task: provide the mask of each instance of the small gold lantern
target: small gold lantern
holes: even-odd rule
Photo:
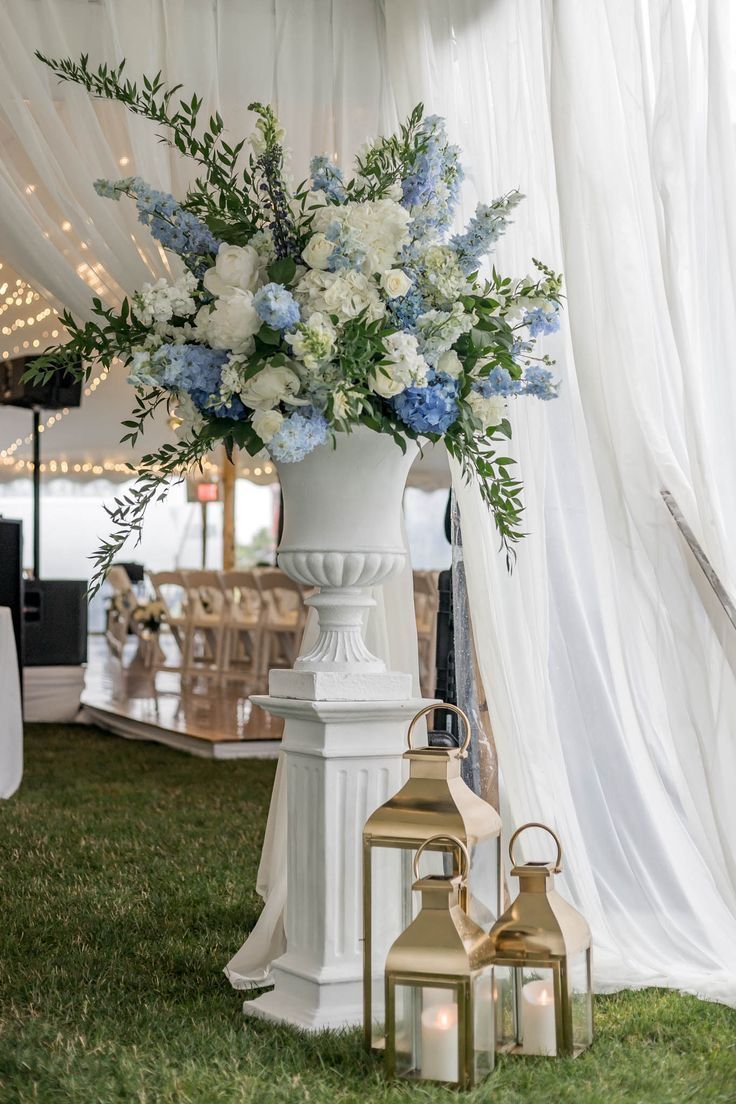
[[[461,886],[460,899],[465,912],[469,909],[468,882],[473,896],[486,889],[489,898],[486,916],[476,901],[473,908],[474,919],[485,923],[486,931],[500,913],[501,887],[500,835],[501,821],[497,811],[468,787],[461,777],[461,760],[466,757],[472,732],[467,714],[454,705],[437,703],[422,709],[411,721],[407,735],[408,749],[404,754],[410,773],[405,785],[367,819],[363,834],[364,971],[364,1030],[366,1048],[381,1049],[386,1041],[383,1022],[384,968],[388,948],[413,919],[416,902],[412,895],[411,863],[418,848],[456,854],[458,849],[447,844],[448,838],[459,839],[471,856],[470,878]],[[437,708],[457,713],[463,721],[466,736],[461,748],[412,747],[412,737],[419,720]],[[373,894],[374,881],[384,887],[382,892]],[[389,896],[385,891],[386,885],[392,888]]]
[[[512,874],[520,880],[519,895],[490,931],[494,959],[499,1049],[511,1053],[531,1055],[576,1056],[591,1044],[593,1035],[591,949],[591,933],[585,918],[553,889],[553,877],[561,871],[562,849],[558,837],[549,827],[535,822],[524,825],[514,833],[509,846]],[[518,866],[514,859],[514,845],[520,834],[530,828],[541,828],[552,836],[558,848],[555,862],[531,862]]]
[[[494,1069],[496,1040],[492,950],[487,933],[470,919],[461,906],[461,892],[469,871],[468,851],[459,839],[449,836],[434,836],[421,845],[414,858],[414,890],[422,894],[419,914],[388,951],[385,973],[386,1035],[386,1076],[445,1082],[463,1089],[470,1088]],[[458,857],[459,873],[418,878],[418,860],[423,850],[439,841],[454,848]]]

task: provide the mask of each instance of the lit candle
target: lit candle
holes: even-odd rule
[[[421,1078],[432,1080],[454,1082],[458,1081],[458,1013],[456,1005],[432,1005],[422,1012],[421,1021],[422,1062],[421,1067]]]
[[[536,980],[524,985],[522,991],[522,1042],[524,1054],[556,1055],[557,1051],[554,996],[551,982]]]

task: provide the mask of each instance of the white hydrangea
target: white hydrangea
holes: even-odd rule
[[[421,255],[420,286],[426,297],[437,303],[450,304],[469,291],[470,286],[465,275],[458,264],[456,251],[447,246],[436,244],[425,250]]]
[[[174,415],[180,422],[175,431],[177,436],[182,440],[190,440],[205,427],[205,419],[188,394],[184,392],[177,392],[176,401],[172,411]]]
[[[472,389],[466,400],[481,428],[485,430],[499,425],[506,416],[508,408],[506,400],[501,395],[492,395],[486,398]]]
[[[336,223],[347,231],[351,238],[359,243],[365,255],[361,268],[365,275],[382,274],[394,267],[403,247],[409,240],[408,225],[411,217],[408,211],[393,198],[385,197],[377,200],[370,200],[320,208],[315,212],[312,228],[315,233],[324,235]]]
[[[319,312],[312,312],[306,322],[298,326],[296,332],[284,334],[285,339],[291,346],[294,357],[301,361],[309,371],[315,371],[324,363],[330,361],[334,354],[337,334],[335,328],[327,316]]]
[[[385,315],[385,306],[374,283],[363,274],[350,268],[333,273],[311,270],[298,282],[293,292],[304,313],[319,313],[336,316],[341,323],[347,321],[366,311],[367,321],[376,321]]]
[[[391,398],[413,385],[422,385],[426,383],[428,364],[419,351],[416,336],[399,331],[383,339],[386,363],[371,374],[369,382],[372,390],[377,394],[385,398]]]
[[[146,326],[163,325],[171,321],[174,316],[187,317],[195,313],[196,305],[193,294],[199,284],[196,278],[191,272],[186,272],[173,283],[169,283],[164,277],[153,283],[147,283],[133,296],[133,310],[137,318]]]

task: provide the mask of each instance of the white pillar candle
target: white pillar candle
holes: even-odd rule
[[[421,1077],[425,1079],[454,1082],[458,1081],[458,1014],[457,1005],[432,1005],[424,1010],[421,1017],[421,1042],[422,1048]]]
[[[490,977],[484,978],[476,986],[474,996],[474,1047],[476,1051],[490,1052],[495,1050],[494,1011],[494,995]]]
[[[554,994],[552,982],[539,980],[535,980],[524,985],[522,991],[522,1045],[524,1054],[548,1055],[555,1056],[557,1051]]]

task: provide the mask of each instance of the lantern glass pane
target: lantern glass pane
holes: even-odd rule
[[[496,1045],[496,1025],[494,1005],[494,979],[493,968],[489,966],[480,972],[473,980],[473,1023],[474,1081],[480,1081],[493,1071]]]
[[[496,965],[494,969],[494,988],[496,1004],[495,1020],[497,1044],[500,1049],[509,1050],[520,1043],[515,994],[515,973],[521,974],[521,970],[516,971],[511,967]]]
[[[480,841],[473,846],[470,855],[471,861],[470,865],[468,913],[474,921],[487,932],[499,917],[499,860],[500,852],[498,835]]]
[[[523,1053],[533,1055],[557,1055],[555,993],[554,981],[555,971],[551,968],[531,968],[517,969],[517,975],[521,974],[518,1000],[520,1021],[519,1026]]]
[[[407,849],[380,847],[372,847],[371,852],[371,993],[372,1047],[383,1048],[385,1031],[385,1000],[384,972],[387,954],[391,946],[412,920],[417,910],[413,910],[411,868],[413,852]]]
[[[572,1043],[575,1053],[591,1045],[593,1036],[591,959],[590,948],[570,956],[568,963],[568,973],[569,995],[572,1018]]]
[[[459,1021],[457,992],[455,988],[429,987],[397,984],[395,988],[396,998],[396,1074],[401,1076],[434,1081],[457,1082],[459,1074]]]

